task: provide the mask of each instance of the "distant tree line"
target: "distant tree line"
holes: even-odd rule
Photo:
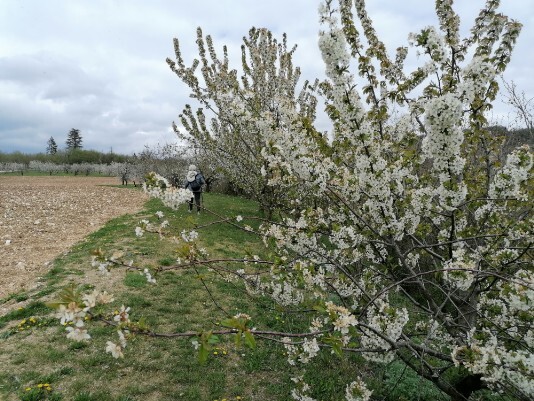
[[[15,172],[23,176],[26,171],[45,173],[52,175],[59,174],[88,175],[93,174],[118,177],[123,185],[130,183],[137,185],[143,182],[146,174],[153,171],[168,178],[174,185],[181,186],[184,174],[189,164],[193,163],[205,166],[206,179],[211,185],[216,179],[216,173],[210,170],[207,164],[202,162],[197,155],[192,154],[191,149],[182,147],[175,144],[167,144],[162,146],[150,147],[146,146],[140,153],[129,156],[112,153],[103,153],[89,150],[75,149],[44,153],[28,154],[17,152],[7,154],[0,152],[0,172]],[[52,149],[56,141],[49,141],[48,148]]]
[[[59,150],[52,154],[46,153],[32,153],[34,154],[20,152],[6,153],[0,152],[0,163],[21,163],[27,165],[32,161],[49,162],[57,164],[73,164],[80,163],[103,164],[109,164],[113,162],[125,162],[132,156],[123,155],[115,153],[105,153],[93,150],[74,149],[72,150]]]

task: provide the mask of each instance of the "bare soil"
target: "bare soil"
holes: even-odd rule
[[[10,294],[32,289],[36,287],[38,279],[50,269],[52,261],[86,236],[102,227],[109,220],[124,214],[131,214],[140,210],[148,197],[141,192],[110,186],[119,184],[118,178],[100,177],[91,177],[23,176],[17,177],[0,175],[0,300]]]

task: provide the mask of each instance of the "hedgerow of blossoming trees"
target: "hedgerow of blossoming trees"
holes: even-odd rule
[[[490,389],[524,401],[534,398],[534,297],[532,193],[533,154],[527,145],[516,149],[501,160],[499,136],[491,136],[485,116],[498,92],[497,75],[505,70],[522,25],[498,12],[499,0],[488,0],[466,38],[460,38],[460,17],[453,11],[452,0],[435,1],[439,27],[427,27],[410,36],[410,46],[419,52],[423,65],[407,72],[404,63],[410,48],[399,47],[393,59],[378,37],[362,0],[325,0],[320,7],[321,30],[319,44],[326,67],[327,80],[319,85],[333,126],[331,141],[315,134],[309,117],[297,106],[292,92],[272,92],[264,99],[253,85],[236,86],[236,73],[229,71],[226,51],[222,62],[218,62],[208,36],[208,50],[214,63],[208,64],[201,32],[198,37],[203,73],[208,85],[203,91],[195,82],[195,66],[185,69],[176,43],[178,66],[170,65],[194,89],[194,94],[205,106],[214,101],[216,118],[210,129],[205,125],[203,114],[186,109],[181,122],[200,145],[229,149],[218,155],[246,156],[245,148],[223,148],[243,137],[255,141],[254,160],[247,161],[267,187],[285,192],[285,217],[279,222],[266,222],[262,228],[266,244],[273,244],[279,255],[273,262],[244,257],[249,273],[236,272],[250,291],[271,297],[280,304],[315,312],[307,333],[276,333],[253,326],[253,317],[241,313],[223,322],[222,334],[233,334],[254,346],[256,334],[284,342],[290,364],[305,369],[308,362],[320,354],[360,353],[366,360],[384,364],[398,359],[455,400],[466,400],[479,389]],[[62,307],[59,317],[77,323],[68,336],[86,339],[83,315],[97,304],[109,302],[109,295],[96,293]],[[189,196],[184,190],[171,188],[165,179],[154,174],[147,179],[146,190],[172,207],[179,207]],[[142,333],[147,330],[129,321],[129,310],[126,305],[115,318],[119,331],[119,343],[108,342],[107,351],[116,357],[122,357],[127,342],[123,331]],[[182,233],[186,256],[168,270],[210,261],[195,245],[198,232]],[[372,395],[356,371],[344,390],[346,400],[370,400]],[[299,378],[295,378],[294,400],[312,400],[310,387]],[[253,29],[251,42],[278,47],[267,32]],[[146,220],[136,230],[137,235],[161,231],[165,221],[159,225]],[[94,263],[103,271],[116,262],[98,253]],[[201,353],[212,332],[181,334],[198,337]],[[264,76],[263,64],[261,56],[247,74]],[[250,99],[277,106],[272,109],[251,108]],[[268,277],[250,274],[250,270],[269,272]],[[150,272],[144,271],[148,281],[156,283]],[[243,224],[240,215],[234,224]]]

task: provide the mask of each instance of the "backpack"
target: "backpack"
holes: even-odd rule
[[[189,182],[189,185],[191,189],[193,192],[197,192],[201,190],[201,185],[198,181],[197,176],[198,178],[198,173],[196,177],[195,175],[195,179],[191,182]]]

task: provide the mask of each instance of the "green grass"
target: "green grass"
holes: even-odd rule
[[[41,297],[51,297],[69,283],[75,283],[85,290],[107,288],[116,298],[109,313],[125,304],[131,308],[130,320],[144,319],[153,331],[163,333],[217,330],[221,320],[238,312],[245,312],[253,316],[253,326],[268,330],[306,330],[309,318],[304,314],[286,313],[267,299],[250,299],[239,282],[227,282],[206,268],[172,270],[156,274],[157,285],[150,284],[137,272],[114,268],[109,277],[98,276],[91,264],[91,252],[96,249],[113,252],[120,251],[124,260],[132,260],[135,266],[151,269],[174,266],[182,241],[174,242],[172,236],[180,237],[180,232],[197,228],[200,234],[198,246],[206,248],[211,258],[242,258],[249,253],[267,257],[271,253],[256,236],[225,223],[212,224],[219,219],[208,213],[189,214],[185,205],[176,211],[164,208],[158,200],[149,200],[143,211],[133,216],[123,216],[113,220],[55,260],[53,267],[45,277],[45,285],[24,309],[13,311],[0,318],[0,345],[3,367],[0,371],[0,400],[32,400],[33,392],[24,390],[48,382],[53,390],[42,400],[110,401],[157,400],[237,400],[289,400],[292,386],[291,378],[300,374],[287,364],[283,348],[273,342],[258,340],[257,348],[236,347],[232,337],[220,337],[220,342],[214,346],[206,363],[201,364],[189,338],[154,338],[138,335],[129,340],[124,359],[115,359],[105,352],[106,341],[118,342],[114,328],[98,322],[89,322],[88,326],[92,339],[87,344],[66,340],[64,327],[55,319],[49,324],[29,328],[23,331],[15,330],[22,320],[34,317],[44,319],[52,313]],[[386,400],[407,399],[417,393],[419,400],[434,400],[434,393],[414,392],[429,386],[419,378],[405,374],[401,366],[379,368],[354,355],[337,358],[322,354],[311,362],[304,379],[314,388],[313,397],[324,400],[343,400],[345,385],[359,375],[382,378],[375,380],[375,391]],[[259,215],[256,204],[245,199],[217,194],[204,194],[204,206],[234,222],[238,214],[246,218],[242,223],[257,229]],[[134,228],[141,219],[148,218],[154,221],[157,210],[163,211],[170,224],[168,238],[161,240],[157,234],[146,234],[141,238],[135,237]],[[238,263],[220,265],[230,269],[243,268]],[[29,298],[29,294],[16,294],[11,297],[22,300]],[[389,393],[383,391],[383,382],[395,390]]]

